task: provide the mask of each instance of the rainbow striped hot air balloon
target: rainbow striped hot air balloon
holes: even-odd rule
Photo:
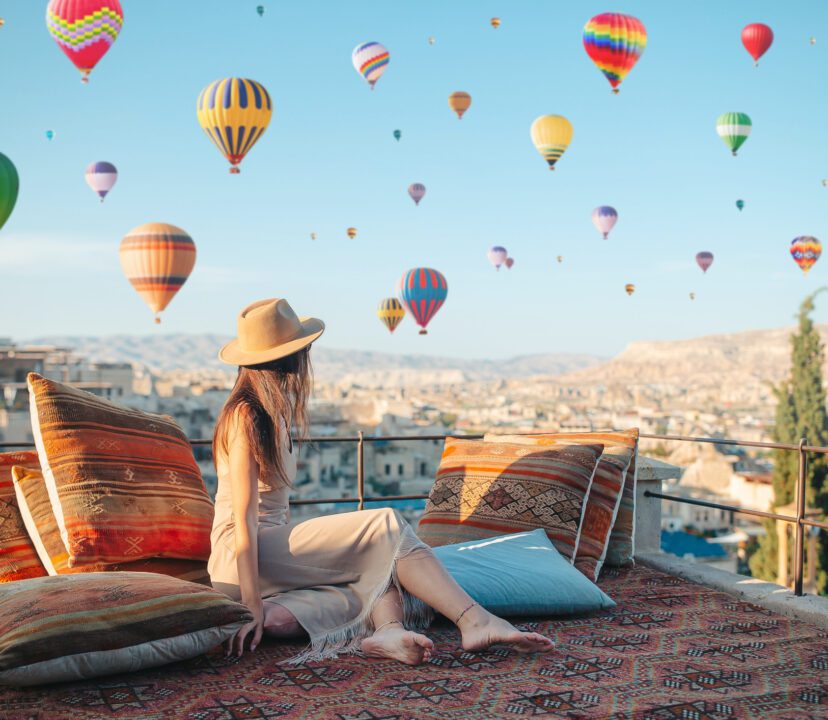
[[[90,164],[87,168],[85,174],[86,181],[89,186],[100,198],[102,203],[108,193],[116,183],[118,175],[116,167],[111,163],[103,161],[99,161]]]
[[[592,212],[592,221],[597,230],[601,233],[604,239],[608,239],[609,234],[616,223],[618,218],[618,214],[616,210],[609,206],[599,206]]]
[[[531,139],[537,150],[548,164],[550,170],[555,170],[555,165],[567,148],[572,139],[573,133],[572,125],[565,117],[558,115],[546,115],[536,118],[530,129]]]
[[[191,237],[183,230],[175,226],[163,223],[148,223],[132,230],[122,239],[120,247],[120,260],[124,274],[137,292],[155,314],[155,322],[160,324],[160,314],[168,305],[190,275],[196,261],[196,247]]]
[[[392,334],[405,316],[405,310],[398,299],[393,298],[386,298],[380,301],[377,311],[377,316],[388,329]]]
[[[407,271],[401,278],[398,285],[398,297],[402,304],[421,328],[419,335],[427,334],[426,328],[433,317],[442,306],[447,296],[447,283],[445,277],[439,272],[431,268],[421,267]]]
[[[732,152],[733,156],[736,156],[739,149],[745,142],[750,134],[752,127],[752,123],[750,118],[747,114],[739,112],[728,112],[721,115],[717,118],[716,127],[717,133]]]
[[[372,90],[378,80],[387,68],[390,60],[390,56],[388,51],[382,44],[373,41],[360,44],[352,51],[352,61],[355,68],[364,78]]]
[[[271,99],[266,89],[259,83],[253,80],[238,78],[227,78],[215,81],[202,90],[197,101],[197,117],[201,127],[231,164],[230,173],[235,175],[240,172],[238,165],[267,129],[272,116],[272,106]]]
[[[636,63],[646,47],[647,35],[643,23],[635,17],[618,13],[603,13],[591,18],[584,27],[583,42],[586,52],[595,65],[603,72],[613,89],[613,93],[618,94],[620,84]]]
[[[806,274],[821,256],[822,246],[819,240],[812,236],[799,236],[792,241],[790,247],[790,252],[794,260],[803,272]]]
[[[87,83],[91,71],[110,48],[117,38],[123,25],[123,12],[119,0],[50,0],[46,13],[46,22],[48,31],[61,49],[81,73],[82,82]]]

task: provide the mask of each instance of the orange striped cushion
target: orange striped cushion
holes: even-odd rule
[[[12,469],[14,465],[23,465],[34,468],[40,468],[36,452],[16,452],[14,453],[0,453],[0,583],[42,576],[47,574],[28,534],[19,509],[12,481]]]
[[[614,432],[570,433],[519,436],[486,434],[485,441],[499,442],[503,441],[538,446],[550,446],[571,444],[604,443],[604,450],[588,495],[574,565],[592,580],[597,580],[611,543],[611,536],[621,508],[627,477],[631,479],[630,488],[634,490],[635,464],[638,436],[638,429]],[[631,549],[632,527],[629,531],[630,543],[626,545]]]
[[[12,472],[14,486],[21,515],[43,565],[50,575],[110,571],[155,572],[206,585],[210,584],[206,563],[202,561],[160,558],[145,559],[123,563],[96,563],[92,565],[81,565],[69,568],[68,555],[61,539],[41,470],[14,466]]]
[[[603,446],[599,444],[562,446],[553,448],[534,448],[514,443],[491,443],[447,438],[436,480],[418,527],[418,535],[429,545],[436,546],[543,528],[558,551],[568,559],[572,558],[577,544],[584,504]]]
[[[205,560],[209,557],[213,508],[187,438],[171,418],[126,409],[85,392],[31,373],[28,377],[33,432],[51,504],[70,567],[120,563],[157,557]]]
[[[589,443],[600,442],[605,444],[604,453],[618,456],[622,462],[628,450],[633,454],[624,474],[623,487],[609,538],[606,542],[606,551],[602,559],[604,564],[613,567],[626,566],[634,562],[635,501],[639,431],[637,427],[629,430],[582,433],[566,433],[529,436],[523,436],[521,442],[544,445]],[[604,491],[600,504],[606,507],[608,496]],[[596,577],[601,568],[600,563],[596,568]],[[596,536],[596,533],[588,530],[586,534]]]

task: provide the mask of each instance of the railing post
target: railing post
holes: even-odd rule
[[[804,448],[807,444],[806,438],[801,438],[799,445],[799,464],[795,498],[796,510],[796,523],[794,529],[794,595],[803,596],[804,542],[804,527],[802,523],[805,512],[806,482],[806,471],[807,457]]]
[[[358,435],[357,462],[357,486],[358,510],[364,510],[364,504],[364,439],[363,432],[359,430]]]

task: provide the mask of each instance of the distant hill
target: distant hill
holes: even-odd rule
[[[452,382],[512,379],[542,375],[556,376],[596,366],[607,359],[585,354],[552,354],[520,356],[505,360],[471,360],[418,355],[402,355],[365,351],[316,348],[313,356],[315,373],[319,380],[371,386],[405,384],[442,384]],[[54,336],[36,338],[27,342],[67,347],[92,360],[114,362],[130,362],[157,372],[176,370],[226,369],[216,358],[217,350],[230,338],[213,334],[174,334],[158,336],[115,335],[102,337]]]

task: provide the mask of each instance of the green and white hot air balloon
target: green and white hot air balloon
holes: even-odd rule
[[[736,157],[738,149],[744,144],[750,134],[752,127],[752,123],[750,118],[747,114],[739,112],[727,112],[718,117],[716,125],[717,133]]]

